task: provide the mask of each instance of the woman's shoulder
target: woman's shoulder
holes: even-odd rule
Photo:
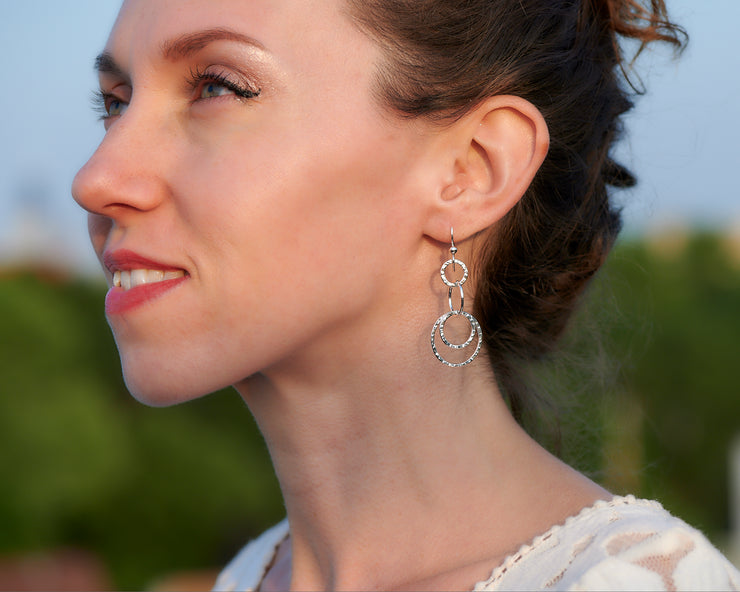
[[[287,520],[283,520],[247,544],[232,560],[219,575],[213,588],[213,591],[256,590],[274,559],[278,548],[288,535],[289,529]]]
[[[489,579],[476,585],[475,590],[519,590],[542,589],[574,590],[740,590],[740,573],[706,538],[702,533],[669,513],[656,501],[638,499],[632,496],[616,497],[607,501],[599,501],[541,535],[509,557],[495,569]]]

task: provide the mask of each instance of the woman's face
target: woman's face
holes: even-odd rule
[[[285,364],[320,346],[329,354],[340,338],[372,317],[382,318],[401,279],[398,261],[412,246],[419,216],[415,203],[428,139],[420,126],[395,120],[374,102],[371,85],[380,50],[344,15],[342,0],[126,0],[103,54],[98,58],[107,132],[99,148],[74,179],[74,198],[90,212],[90,234],[111,286],[105,306],[121,354],[125,377],[132,393],[147,403],[165,406],[236,383],[254,373]]]

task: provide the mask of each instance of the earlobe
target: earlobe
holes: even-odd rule
[[[549,136],[546,123],[539,110],[526,100],[512,96],[497,96],[489,99],[449,128],[450,140],[457,143],[454,169],[448,177],[451,181],[441,188],[435,209],[435,214],[430,221],[429,235],[443,242],[450,226],[454,226],[456,235],[463,239],[473,235],[496,223],[521,199],[545,158],[549,145]]]

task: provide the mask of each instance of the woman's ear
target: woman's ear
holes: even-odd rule
[[[454,157],[447,160],[447,169],[433,205],[426,232],[431,237],[444,242],[449,241],[450,227],[455,228],[455,237],[462,240],[496,223],[521,199],[547,154],[549,143],[549,134],[545,120],[537,108],[520,97],[503,95],[489,98],[472,111],[443,131],[454,150]],[[449,162],[453,162],[451,171]]]

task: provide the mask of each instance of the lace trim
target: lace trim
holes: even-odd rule
[[[649,507],[659,510],[664,510],[661,504],[656,501],[635,498],[632,494],[627,496],[615,496],[609,500],[597,500],[593,505],[585,507],[576,514],[566,518],[564,522],[555,525],[545,532],[534,537],[530,543],[522,545],[518,551],[508,556],[500,565],[495,568],[487,580],[476,583],[473,590],[478,591],[490,586],[502,578],[508,571],[529,554],[537,549],[561,530],[590,517],[594,514],[608,508],[616,508],[626,506],[638,506]]]
[[[274,544],[270,556],[263,566],[262,573],[254,589],[254,592],[260,592],[262,588],[263,583],[266,578],[268,573],[276,563],[279,551],[282,544],[287,541],[290,535],[290,531],[286,520],[285,520],[279,524],[285,532],[283,534]]]
[[[614,509],[627,506],[647,507],[664,512],[662,505],[656,501],[635,498],[632,494],[627,496],[615,496],[610,500],[597,500],[593,505],[585,507],[576,514],[568,517],[562,523],[552,526],[545,532],[536,536],[528,543],[521,546],[518,551],[506,557],[501,564],[494,568],[488,579],[476,583],[473,590],[480,591],[492,586],[528,555],[539,548],[559,532],[606,509]],[[270,552],[263,555],[261,574],[256,583],[254,590],[259,590],[270,567],[275,561],[279,547],[289,536],[289,527],[286,519],[271,529],[274,533]],[[618,519],[616,513],[613,519]]]

